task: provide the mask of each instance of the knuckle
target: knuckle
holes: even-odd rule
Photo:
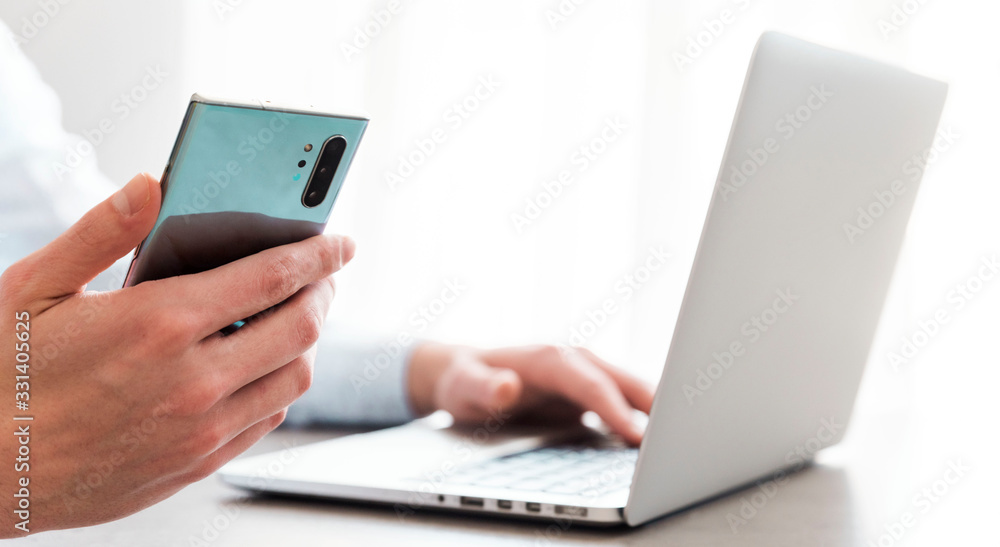
[[[195,332],[195,319],[189,311],[173,308],[161,308],[147,316],[146,335],[157,342],[156,347],[166,349],[182,350],[194,340]]]
[[[66,236],[75,247],[81,247],[91,248],[106,245],[102,231],[98,229],[99,223],[97,219],[94,215],[88,214],[82,217],[79,221],[66,232]]]
[[[284,408],[277,413],[271,416],[267,420],[267,425],[268,431],[274,430],[283,423],[287,415],[288,409]]]
[[[203,427],[191,437],[191,441],[189,447],[190,453],[197,456],[205,456],[213,453],[224,444],[227,438],[226,432],[222,428],[217,425],[212,424]]]
[[[561,349],[555,346],[546,345],[537,347],[534,351],[534,357],[537,362],[544,363],[550,365],[558,364],[564,361],[564,357]]]
[[[615,372],[620,372],[623,370],[618,367],[605,361],[592,351],[586,348],[577,348],[577,351],[591,364],[597,368],[608,373]]]
[[[296,262],[292,256],[282,255],[269,262],[261,275],[259,285],[261,294],[266,298],[272,301],[283,301],[294,293],[297,281],[294,276]]]
[[[311,387],[313,380],[313,374],[314,370],[312,362],[303,356],[293,361],[290,365],[294,367],[293,371],[295,392],[297,397],[302,395]]]
[[[295,334],[300,343],[300,347],[306,348],[311,347],[317,343],[321,335],[324,321],[319,312],[314,307],[310,306],[299,316],[295,324]]]
[[[160,357],[169,356],[176,357],[185,351],[195,340],[196,331],[190,318],[190,313],[159,301],[143,298],[137,294],[133,294],[138,298],[129,298],[125,320],[119,323],[122,328],[122,335],[126,337],[140,355]]]
[[[572,374],[568,368],[569,364],[559,347],[546,345],[544,346],[537,346],[532,350],[526,356],[534,366],[536,377],[544,384],[554,389],[566,383],[568,375]]]
[[[205,414],[221,399],[222,393],[217,381],[210,375],[181,391],[170,404],[179,414],[188,416]]]
[[[336,284],[334,279],[332,275],[324,278],[319,282],[326,286],[329,291],[325,293],[325,297],[331,302],[336,293]]]
[[[319,262],[321,271],[323,275],[328,276],[334,273],[342,267],[341,248],[339,243],[334,243],[323,236],[317,239],[317,245],[318,249],[315,255]]]

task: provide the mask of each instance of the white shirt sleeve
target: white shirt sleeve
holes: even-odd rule
[[[36,68],[12,43],[9,30],[0,21],[0,271],[51,241],[91,208],[118,189],[97,170],[93,146],[85,140],[67,133],[61,125],[61,107],[56,93],[43,82]],[[409,406],[406,378],[410,352],[408,348],[388,354],[379,339],[359,334],[346,335],[344,329],[333,326],[327,328],[319,344],[313,386],[289,411],[290,422],[298,424],[392,424],[404,422],[414,418]],[[114,290],[121,287],[129,257],[125,257],[88,286],[94,290]]]
[[[61,110],[58,98],[52,89],[43,83],[36,69],[24,55],[12,45],[7,28],[0,22],[0,270],[48,243],[85,212],[116,189],[97,170],[92,147],[89,154],[84,156],[75,155],[74,148],[84,142],[66,133],[61,124]]]
[[[400,346],[397,342],[354,331],[346,325],[334,324],[326,328],[319,341],[312,387],[289,410],[285,423],[292,425],[314,424],[392,425],[409,421],[415,417],[411,409],[408,393],[408,366],[414,345]]]

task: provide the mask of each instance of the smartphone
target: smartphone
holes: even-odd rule
[[[193,95],[161,181],[162,203],[158,218],[148,237],[136,248],[124,285],[129,287],[146,281],[202,272],[276,246],[296,242],[322,233],[369,120],[363,116],[340,115],[308,109],[280,107],[267,102],[246,102],[212,99],[197,94]]]

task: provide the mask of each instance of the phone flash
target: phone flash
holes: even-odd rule
[[[306,152],[310,152],[313,148],[314,147],[310,144],[306,144],[304,148],[305,153]]]

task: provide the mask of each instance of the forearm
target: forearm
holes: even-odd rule
[[[409,393],[411,406],[416,416],[425,416],[437,410],[438,406],[435,401],[436,392],[440,387],[440,380],[442,375],[455,361],[458,354],[467,352],[470,356],[475,351],[471,348],[432,342],[424,342],[417,346],[411,355],[407,380],[407,388]]]

